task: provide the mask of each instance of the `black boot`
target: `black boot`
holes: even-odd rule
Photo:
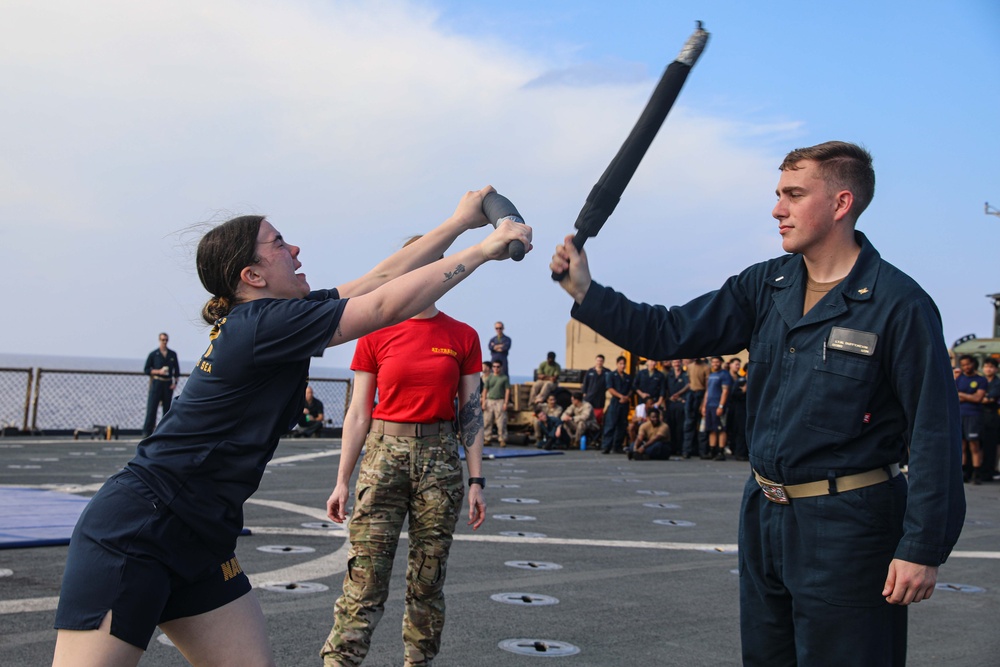
[[[975,467],[972,472],[971,479],[973,485],[980,485],[981,483],[982,471],[982,467]]]
[[[972,466],[968,464],[963,464],[963,483],[969,483],[971,479],[972,473]]]

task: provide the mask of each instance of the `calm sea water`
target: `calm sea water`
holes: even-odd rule
[[[145,357],[138,359],[73,356],[9,353],[0,352],[0,368],[36,368],[70,370],[85,370],[126,372],[130,371],[143,372]],[[313,377],[350,379],[353,375],[349,369],[330,367],[313,364],[310,373]],[[188,373],[193,369],[195,361],[179,358],[181,373]]]
[[[71,356],[5,353],[0,351],[0,368],[37,368],[79,370],[97,370],[127,372],[132,371],[142,372],[146,358],[139,359]],[[314,377],[336,379],[351,379],[354,373],[347,368],[323,366],[314,361],[309,374]],[[181,373],[189,373],[193,368],[195,361],[180,358]],[[512,375],[511,382],[517,384],[531,381],[531,376]]]

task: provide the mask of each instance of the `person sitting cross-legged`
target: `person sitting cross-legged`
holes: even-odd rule
[[[542,437],[537,446],[540,449],[550,450],[558,446],[565,447],[569,441],[568,436],[559,428],[562,422],[559,417],[549,415],[544,406],[537,406],[534,412],[536,423],[540,425]]]
[[[305,404],[303,408],[303,413],[299,418],[296,429],[292,432],[294,437],[320,437],[324,422],[324,407],[322,402],[317,398],[315,398],[312,387],[307,386],[305,390]]]
[[[564,409],[557,403],[554,395],[550,394],[547,398],[543,407],[547,416],[551,417],[560,418]],[[546,440],[546,435],[543,422],[536,420],[534,424],[534,437],[538,447],[541,448]]]
[[[545,401],[548,396],[558,387],[558,377],[562,369],[560,365],[555,361],[556,357],[555,352],[549,351],[545,362],[544,360],[539,366],[536,373],[536,379],[531,388],[529,396],[529,405],[534,406]]]
[[[647,419],[639,428],[637,439],[629,449],[627,458],[639,460],[649,459],[658,460],[668,460],[670,453],[670,442],[671,436],[669,428],[666,423],[662,421],[660,410],[654,406],[648,410]]]
[[[571,394],[571,404],[561,414],[561,424],[557,430],[556,435],[559,439],[564,433],[568,438],[571,446],[575,449],[579,447],[581,438],[585,435],[596,437],[600,434],[600,429],[593,406],[583,399],[583,392],[577,391]],[[596,446],[600,445],[599,438],[594,441]]]

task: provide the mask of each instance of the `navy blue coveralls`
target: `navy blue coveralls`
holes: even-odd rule
[[[512,341],[510,337],[502,335],[492,337],[488,345],[491,355],[491,363],[496,363],[498,362],[502,364],[502,374],[509,376],[508,365],[508,357]]]
[[[165,356],[158,347],[148,355],[144,368],[144,373],[150,376],[147,400],[147,407],[146,416],[143,428],[143,437],[151,435],[156,423],[157,409],[162,405],[163,416],[170,409],[173,396],[171,385],[176,385],[180,376],[179,362],[175,351],[168,349]],[[170,374],[166,376],[150,375],[152,370],[159,370],[165,367],[169,368]]]
[[[659,371],[654,369],[651,374],[646,368],[637,372],[634,383],[636,390],[640,390],[648,394],[655,404],[664,392],[665,378],[664,374]]]
[[[612,372],[605,368],[599,375],[594,367],[587,371],[583,381],[581,391],[584,395],[584,400],[589,403],[597,411],[603,410],[606,402],[607,380],[608,374]]]
[[[863,234],[855,232],[861,252],[850,274],[806,314],[802,314],[807,273],[801,255],[788,255],[755,265],[726,281],[722,288],[674,308],[633,303],[611,289],[593,282],[582,304],[574,305],[572,316],[624,348],[653,359],[691,357],[748,350],[751,367],[747,392],[747,434],[751,466],[764,477],[786,485],[819,481],[889,466],[899,461],[905,446],[910,448],[909,473],[869,487],[778,504],[768,501],[752,476],[747,480],[742,503],[739,540],[742,645],[746,665],[901,665],[905,663],[906,607],[886,603],[881,594],[892,558],[934,567],[944,562],[958,538],[965,514],[957,397],[938,310],[928,295],[910,278],[882,259]],[[832,347],[834,327],[854,330],[847,337],[868,340],[869,346],[856,351]]]
[[[605,411],[602,444],[602,451],[606,452],[613,451],[622,451],[627,432],[627,423],[629,408],[629,402],[621,403],[617,397],[612,396]],[[626,373],[619,374],[616,370],[607,374],[606,384],[608,389],[613,389],[626,396],[632,392],[632,378]]]
[[[683,371],[676,377],[672,368],[668,368],[664,374],[666,379],[665,390],[665,418],[671,433],[671,448],[674,454],[681,454],[683,447],[686,397],[687,391],[678,401],[671,400],[671,396],[684,389],[689,383],[687,373]]]

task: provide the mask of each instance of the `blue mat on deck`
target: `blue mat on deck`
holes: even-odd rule
[[[522,457],[552,455],[562,455],[562,451],[539,450],[533,447],[484,447],[483,454],[483,459],[492,459]],[[459,447],[460,459],[465,460],[465,455],[464,448]]]
[[[81,513],[90,498],[65,493],[18,487],[0,488],[0,549],[67,545]],[[244,527],[240,535],[250,535],[251,531]]]
[[[60,545],[68,544],[74,527],[89,499],[71,494],[27,488],[9,488],[0,488],[0,549]]]

